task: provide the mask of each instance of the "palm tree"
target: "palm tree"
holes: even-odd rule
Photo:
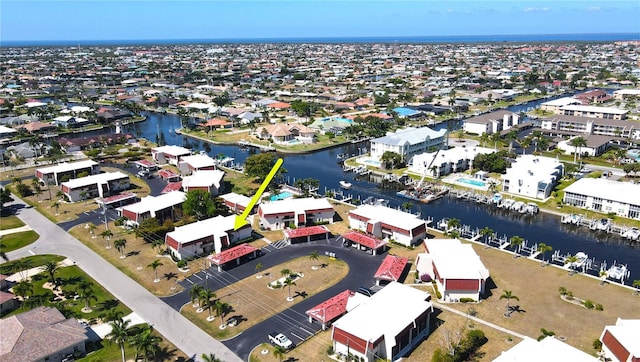
[[[84,203],[86,206],[88,195],[90,194],[85,190],[84,190],[79,193],[80,198],[85,201]]]
[[[28,270],[31,268],[32,264],[31,260],[27,259],[20,259],[15,261],[12,267],[12,270],[14,270],[18,272],[22,281],[26,280],[28,276]]]
[[[125,355],[125,351],[124,344],[128,341],[130,337],[129,330],[128,331],[130,320],[118,319],[111,322],[112,329],[110,333],[106,336],[111,342],[119,345],[121,350],[122,362],[126,362]]]
[[[297,284],[289,277],[287,277],[284,281],[283,285],[288,287],[288,300],[291,300],[291,286],[296,286]]]
[[[510,246],[515,247],[513,248],[517,250],[514,250],[514,258],[517,257],[518,248],[523,244],[524,240],[525,239],[519,236],[512,236],[510,239]]]
[[[205,302],[208,312],[208,320],[212,320],[211,310],[213,305],[211,304],[213,304],[211,300],[216,298],[217,297],[215,293],[210,289],[203,289],[200,294],[200,298],[201,304]]]
[[[286,351],[283,347],[279,346],[275,346],[274,349],[273,353],[274,357],[278,358],[279,361],[282,362],[282,360]]]
[[[556,333],[550,330],[546,330],[545,328],[541,328],[541,332],[542,334],[536,339],[539,341],[540,341],[545,338],[549,336],[554,336]]]
[[[258,274],[263,269],[263,265],[261,263],[257,263],[255,267],[255,270]],[[261,278],[262,276],[263,275],[258,275],[257,278]]]
[[[480,234],[482,235],[485,240],[489,237],[494,234],[494,230],[488,227],[484,227],[484,228],[480,230]]]
[[[539,243],[538,246],[537,251],[541,253],[542,255],[542,260],[544,263],[545,259],[544,257],[546,253],[547,252],[552,251],[553,249],[551,246],[544,243]]]
[[[216,316],[221,317],[221,324],[224,324],[224,317],[229,309],[230,309],[230,305],[227,303],[217,300],[213,305],[214,310],[215,308]]]
[[[457,228],[461,226],[462,225],[460,220],[455,218],[452,218],[447,221],[447,229]]]
[[[316,263],[319,259],[319,255],[318,251],[314,251],[309,255],[309,259],[313,261],[312,262]],[[318,267],[314,264],[312,268],[316,268]]]
[[[197,284],[196,284],[189,290],[189,295],[191,299],[191,303],[192,303],[194,307],[199,306],[200,298],[201,293],[204,288],[201,286]]]
[[[125,258],[124,251],[126,247],[127,242],[126,239],[119,239],[114,241],[114,245],[116,248],[121,254],[120,258],[123,259]]]
[[[286,278],[287,277],[289,277],[292,273],[293,272],[289,269],[285,269],[287,268],[280,270],[281,275]]]
[[[503,290],[503,292],[499,299],[501,300],[503,299],[507,299],[506,312],[505,316],[510,316],[511,312],[510,304],[510,300],[513,299],[519,301],[519,299],[517,296],[513,295],[511,291],[509,290]]]
[[[92,236],[92,238],[96,238],[95,231],[95,230],[97,227],[96,225],[92,223],[87,223],[89,231]]]
[[[57,201],[56,201],[50,206],[54,208],[55,208],[56,212],[55,215],[59,215],[59,211],[60,203]]]
[[[511,152],[513,148],[513,143],[517,138],[517,133],[514,131],[510,131],[505,135],[505,139],[509,141],[509,152]]]
[[[490,137],[488,133],[484,132],[480,135],[480,141],[482,146],[485,146],[488,141]]]
[[[577,157],[579,153],[579,149],[582,147],[586,146],[587,144],[586,140],[582,137],[574,137],[576,138],[572,138],[569,142],[570,145],[574,147],[575,151],[574,152],[574,163],[578,162],[577,161]]]
[[[147,323],[144,327],[140,328],[138,332],[130,338],[131,345],[135,347],[136,355],[133,361],[137,361],[140,356],[142,357],[144,361],[149,361],[148,357],[151,355],[155,359],[156,352],[160,349],[160,345],[162,338],[158,336],[153,335],[153,327],[148,324]]]
[[[109,249],[110,247],[109,242],[113,234],[109,229],[106,229],[100,234],[106,242],[106,248]]]
[[[160,280],[158,277],[157,273],[157,269],[158,267],[163,265],[163,264],[159,259],[155,259],[153,262],[146,266],[149,268],[152,268],[154,272],[155,277],[154,282],[159,282]]]
[[[85,304],[84,308],[84,311],[89,312],[91,311],[90,304],[91,300],[97,300],[97,296],[95,294],[94,290],[91,288],[83,288],[78,291],[79,298],[83,300]]]
[[[44,270],[49,274],[50,279],[50,283],[55,286],[55,273],[58,269],[58,263],[52,260],[50,260],[46,262],[44,266]]]
[[[208,355],[206,354],[202,354],[201,356],[201,360],[204,362],[223,362],[221,359],[217,358],[214,354],[210,353]]]
[[[160,254],[162,246],[165,244],[164,240],[160,239],[156,239],[151,242],[152,248],[154,248],[158,254],[159,252]]]
[[[29,282],[24,280],[19,282],[13,287],[13,293],[17,295],[22,298],[23,301],[29,298],[30,295],[32,295],[34,289],[33,285]]]
[[[528,137],[524,137],[520,142],[520,144],[523,149],[523,155],[526,154],[526,150],[532,143],[532,139]]]

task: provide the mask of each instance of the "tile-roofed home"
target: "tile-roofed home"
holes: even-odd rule
[[[23,129],[30,133],[35,133],[44,132],[48,131],[53,130],[57,127],[49,123],[39,122],[41,121],[35,121],[37,122],[32,122],[17,126],[15,127],[18,129]]]
[[[314,138],[315,134],[314,130],[304,125],[296,123],[292,124],[278,123],[278,124],[263,126],[256,129],[254,134],[259,138],[264,139],[271,139],[274,143],[281,144],[288,144],[295,139],[305,143],[312,143],[316,139]]]
[[[0,359],[4,362],[47,361],[59,361],[74,353],[85,354],[85,343],[88,339],[86,329],[74,318],[66,319],[62,313],[55,308],[45,307],[38,307],[32,310],[0,320]]]

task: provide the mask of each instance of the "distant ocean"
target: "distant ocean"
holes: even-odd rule
[[[617,41],[640,40],[640,33],[590,33],[588,34],[526,34],[504,35],[477,35],[455,36],[422,36],[400,37],[312,37],[290,38],[244,38],[212,39],[172,39],[126,40],[52,40],[30,41],[0,41],[0,47],[47,46],[108,46],[154,45],[223,44],[241,43],[245,44],[276,43],[290,44],[303,43],[323,44],[360,43],[384,43],[417,44],[460,43],[520,43],[543,42],[606,42]]]

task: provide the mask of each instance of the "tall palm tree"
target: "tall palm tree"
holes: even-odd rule
[[[503,292],[499,299],[502,300],[502,299],[506,299],[507,300],[506,309],[506,314],[504,314],[508,316],[511,314],[510,301],[512,299],[519,301],[518,297],[512,294],[512,291],[508,290],[503,290]]]
[[[133,361],[137,361],[141,356],[145,362],[149,360],[149,356],[155,357],[156,354],[160,348],[160,343],[162,340],[162,338],[153,334],[153,327],[146,323],[144,326],[140,328],[136,334],[132,335],[129,341],[136,351],[136,355]]]
[[[210,289],[203,289],[200,294],[200,298],[201,304],[205,302],[208,313],[208,319],[211,320],[212,318],[211,311],[213,306],[212,299],[214,299],[218,296]],[[203,305],[200,306],[203,307]]]
[[[286,351],[283,347],[279,346],[275,346],[274,349],[273,353],[274,357],[278,358],[279,361],[282,362],[282,360]]]
[[[92,236],[92,238],[96,238],[95,231],[95,229],[98,227],[93,223],[88,223],[87,225],[90,233]]]
[[[78,291],[79,298],[83,300],[85,304],[84,309],[86,311],[90,311],[91,309],[90,304],[91,300],[97,300],[97,297],[93,289],[94,288],[83,288]]]
[[[287,268],[280,270],[281,275],[286,278],[287,277],[289,277],[292,273],[293,272],[289,269],[285,269]]]
[[[121,350],[122,362],[126,362],[125,355],[125,344],[130,338],[129,328],[130,320],[118,319],[111,322],[112,329],[110,333],[106,335],[106,338],[110,340],[111,342],[119,345]]]
[[[514,131],[510,131],[505,135],[505,139],[509,141],[509,152],[511,152],[513,148],[513,144],[514,142],[517,138],[517,133]]]
[[[31,260],[27,259],[19,259],[14,262],[14,263],[12,267],[12,270],[17,271],[19,274],[22,281],[26,280],[28,276],[28,270],[31,268],[32,264]]]
[[[201,356],[201,360],[204,362],[223,362],[221,359],[217,358],[214,354],[210,353],[208,354],[202,354]]]
[[[532,143],[532,139],[529,137],[524,137],[520,142],[521,148],[522,146],[523,155],[526,154],[526,150]]]
[[[319,259],[319,255],[318,251],[314,251],[309,255],[309,259],[313,261],[312,262],[316,263]],[[314,265],[315,267],[315,264]]]
[[[48,274],[50,278],[50,283],[55,286],[55,273],[58,269],[58,263],[52,260],[50,260],[45,263],[44,268],[45,270]]]
[[[13,293],[17,295],[23,299],[23,301],[29,298],[33,293],[34,288],[32,284],[29,282],[24,280],[19,282],[13,287]]]
[[[521,237],[516,235],[517,236],[512,236],[510,239],[510,246],[514,247],[514,257],[518,256],[517,255],[517,249],[523,244],[524,240],[525,239]]]
[[[551,246],[544,243],[539,243],[538,246],[537,251],[541,253],[542,255],[542,261],[545,261],[544,255],[545,257],[546,252],[552,251],[553,249]]]
[[[221,324],[224,324],[224,317],[231,306],[227,303],[223,302],[217,299],[213,306],[215,310],[216,314],[216,316],[221,317]]]
[[[106,248],[109,249],[110,247],[109,242],[112,236],[113,236],[113,232],[108,229],[106,229],[100,234],[106,242]]]
[[[59,211],[60,203],[57,201],[56,201],[50,206],[54,208],[55,208],[56,212],[55,215],[59,215]]]
[[[120,258],[123,259],[125,258],[124,251],[126,247],[127,242],[126,239],[118,239],[114,241],[114,245],[115,247],[121,254]]]
[[[575,151],[574,152],[574,163],[576,163],[579,152],[582,146],[583,147],[587,145],[587,144],[586,140],[582,137],[574,137],[576,138],[572,138],[569,142],[569,145],[573,146]]]
[[[485,240],[489,237],[494,234],[494,230],[488,227],[484,227],[484,228],[480,230],[480,234],[482,235]]]
[[[288,287],[288,299],[291,300],[291,286],[296,286],[297,284],[289,277],[287,277],[284,281],[283,285]]]
[[[200,296],[204,288],[201,286],[197,284],[195,284],[189,291],[189,295],[191,299],[191,303],[195,306],[198,306],[200,303]]]
[[[158,253],[162,252],[161,251],[162,245],[163,247],[165,243],[164,240],[160,239],[156,239],[151,242],[152,249],[153,248]]]
[[[155,259],[153,262],[146,266],[149,268],[152,268],[154,272],[155,277],[154,282],[158,282],[161,280],[158,278],[157,269],[158,267],[163,265],[163,264],[159,259]]]

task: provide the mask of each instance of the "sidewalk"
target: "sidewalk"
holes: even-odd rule
[[[0,230],[0,236],[16,233],[26,231],[33,230],[30,226],[26,225],[21,227],[3,230]]]

